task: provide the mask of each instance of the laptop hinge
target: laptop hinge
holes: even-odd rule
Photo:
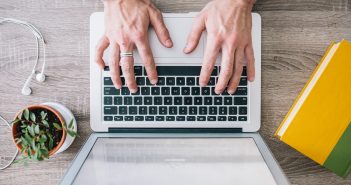
[[[242,133],[242,128],[109,128],[109,133]]]

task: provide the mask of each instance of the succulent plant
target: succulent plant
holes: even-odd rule
[[[73,137],[77,136],[77,134],[74,130],[73,118],[68,125],[68,127],[64,124],[60,124],[59,119],[51,111],[44,109],[40,109],[32,110],[24,109],[16,118],[11,124],[17,124],[15,128],[17,129],[16,135],[14,135],[15,141],[22,148],[21,152],[22,156],[22,160],[26,161],[30,159],[41,161],[50,157],[49,152],[55,148],[60,142],[63,135],[63,130],[67,131],[67,134]]]

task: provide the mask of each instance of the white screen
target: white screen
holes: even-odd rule
[[[75,179],[74,184],[90,185],[88,184],[101,185],[111,184],[132,185],[220,185],[246,184],[253,185],[260,184],[265,185],[272,184],[276,184],[271,173],[252,138],[98,138],[95,144]]]

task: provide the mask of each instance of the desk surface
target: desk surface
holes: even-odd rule
[[[91,132],[89,124],[89,15],[96,11],[103,11],[102,3],[98,0],[41,1],[25,0],[18,1],[8,0],[0,0],[0,16],[17,18],[31,22],[40,29],[47,41],[47,80],[43,85],[32,80],[33,95],[28,97],[20,95],[20,90],[33,64],[35,57],[35,44],[31,34],[26,30],[10,24],[0,25],[0,113],[9,121],[19,109],[26,105],[50,101],[57,101],[62,103],[72,110],[78,120],[80,136],[67,151],[49,160],[42,162],[30,162],[26,168],[21,164],[16,164],[5,170],[0,172],[0,184],[19,184],[24,182],[28,184],[57,184],[64,174],[73,158]],[[329,45],[333,41],[338,41],[343,38],[351,40],[351,2],[343,0],[320,0],[300,1],[270,0],[262,1],[258,0],[253,9],[261,14],[263,22],[262,35],[262,126],[260,132],[268,144],[274,155],[293,184],[351,184],[351,175],[345,180],[338,177],[274,138],[273,134]],[[201,0],[188,1],[184,0],[153,0],[157,6],[164,12],[179,12],[200,11],[207,1]],[[0,164],[10,158],[14,149],[11,139],[11,135],[4,124],[0,122]]]

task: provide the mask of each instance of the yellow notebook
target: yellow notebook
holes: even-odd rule
[[[351,68],[351,44],[345,40],[331,45],[298,97],[277,130],[275,134],[281,140],[313,160],[331,170],[340,176],[346,177],[350,170],[351,162]]]

